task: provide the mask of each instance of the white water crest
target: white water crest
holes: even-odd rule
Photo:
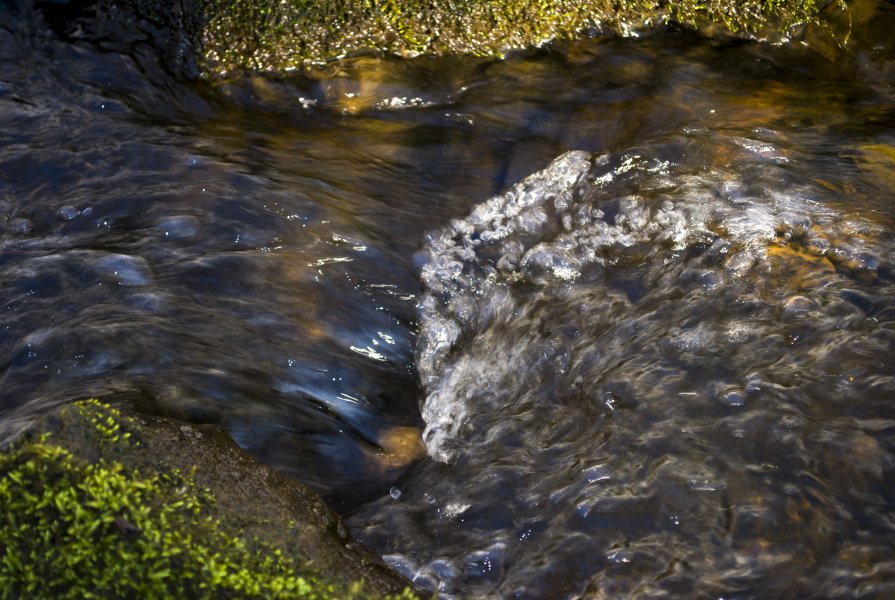
[[[798,287],[786,289],[771,283],[791,275],[774,269],[858,273],[874,278],[892,262],[892,251],[867,242],[885,230],[866,219],[841,214],[839,207],[824,202],[824,189],[789,173],[785,154],[767,143],[749,144],[736,137],[703,162],[705,149],[694,146],[689,131],[663,145],[611,154],[565,153],[503,194],[481,203],[467,216],[430,235],[425,246],[417,364],[427,394],[422,411],[428,453],[437,460],[449,463],[460,451],[474,451],[471,438],[497,440],[497,432],[475,431],[480,416],[526,396],[541,362],[558,374],[575,369],[582,356],[575,356],[581,325],[606,320],[598,338],[590,338],[590,344],[624,348],[649,321],[659,305],[685,319],[704,296],[716,299],[720,310],[725,302],[756,303],[750,318],[731,321],[716,319],[670,327],[665,341],[680,352],[699,350],[707,352],[721,340],[758,337],[769,309],[794,313],[814,310],[815,321],[836,319],[832,303],[801,298]],[[552,321],[570,321],[574,332],[535,343]],[[563,310],[579,314],[577,319],[562,315]],[[783,258],[768,262],[769,253]]]

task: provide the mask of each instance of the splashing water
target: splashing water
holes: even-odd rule
[[[438,462],[421,466],[411,479],[422,502],[405,486],[400,501],[381,502],[365,533],[374,546],[395,548],[387,558],[416,582],[445,594],[482,594],[508,597],[727,594],[742,590],[804,594],[845,578],[852,586],[864,575],[844,572],[855,554],[889,552],[862,540],[877,530],[891,531],[889,521],[863,504],[870,493],[876,506],[893,491],[881,479],[894,465],[873,436],[894,423],[878,418],[895,392],[893,263],[895,248],[884,223],[850,212],[837,195],[800,172],[774,144],[685,130],[623,152],[594,155],[573,151],[430,236],[424,250],[418,368],[427,393],[422,410],[428,454]],[[846,487],[831,490],[825,473],[848,470]],[[438,549],[414,539],[415,534],[439,539]],[[384,538],[386,527],[409,535]]]
[[[746,338],[758,335],[771,318],[813,312],[810,319],[816,327],[826,325],[826,343],[836,345],[847,341],[831,298],[811,300],[799,296],[800,288],[781,289],[776,280],[784,269],[817,269],[823,283],[846,282],[857,273],[873,279],[890,276],[891,248],[870,246],[867,237],[883,235],[883,228],[858,219],[844,220],[836,211],[808,198],[823,196],[802,181],[779,191],[786,174],[781,167],[763,173],[736,173],[736,169],[669,172],[670,162],[635,151],[591,158],[584,152],[568,152],[506,193],[482,204],[468,216],[433,236],[426,249],[418,368],[429,392],[423,409],[429,453],[438,460],[450,461],[452,443],[468,420],[468,410],[481,411],[490,398],[504,398],[505,373],[516,373],[530,357],[518,355],[519,346],[481,352],[462,343],[474,337],[479,342],[491,332],[520,325],[531,337],[547,327],[553,340],[541,348],[560,374],[575,367],[577,356],[569,355],[584,332],[613,316],[624,316],[622,329],[598,330],[603,345],[615,339],[635,343],[635,333],[678,305],[681,323],[668,331],[667,341],[681,352],[708,349],[725,337]],[[702,297],[742,316],[713,323],[688,314]],[[478,377],[483,364],[488,364],[486,378]],[[562,322],[558,332],[550,323],[557,318]],[[568,308],[587,317],[567,316]]]

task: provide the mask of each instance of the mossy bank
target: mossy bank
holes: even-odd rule
[[[404,582],[375,558],[348,542],[335,517],[310,490],[260,465],[236,447],[220,430],[125,414],[95,400],[68,406],[44,418],[33,430],[0,454],[0,589],[0,598],[414,598]]]
[[[615,1],[589,0],[333,0],[314,2],[306,0],[184,0],[175,3],[158,0],[100,0],[98,10],[125,23],[137,22],[178,70],[219,78],[247,71],[285,71],[343,56],[372,51],[405,55],[462,53],[483,56],[501,56],[510,51],[595,32],[628,33],[673,22],[689,27],[716,28],[749,36],[785,35],[806,22],[817,22],[825,6],[846,7],[844,0],[633,0]]]

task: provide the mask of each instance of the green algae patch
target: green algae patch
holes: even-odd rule
[[[747,0],[740,2],[713,0],[685,0],[674,2],[651,0],[604,1],[596,0],[406,0],[334,0],[323,2],[288,0],[281,2],[236,2],[229,0],[206,0],[207,23],[201,41],[207,71],[221,75],[244,70],[287,70],[368,50],[405,55],[430,54],[467,54],[502,58],[508,51],[538,46],[553,40],[574,38],[585,32],[610,32],[628,34],[647,27],[676,22],[693,28],[720,24],[730,32],[760,35],[786,31],[797,25],[816,20],[825,0]]]
[[[785,33],[794,27],[808,23],[817,23],[821,10],[832,2],[828,0],[805,0],[801,1],[783,0],[743,0],[739,2],[730,2],[719,0],[703,0],[699,1],[667,2],[670,19],[679,23],[693,27],[717,25],[725,27],[729,32],[759,35],[771,35],[775,32]],[[845,7],[845,2],[840,0],[837,4]]]
[[[311,492],[255,463],[227,441],[219,431],[128,415],[95,400],[61,409],[0,455],[0,598],[93,598],[128,597],[251,598],[414,598],[403,581],[371,556],[339,537],[336,519]],[[226,473],[204,473],[208,469],[227,469]]]
[[[248,72],[285,72],[334,59],[370,52],[408,56],[461,54],[502,58],[507,52],[540,46],[552,40],[576,38],[584,34],[603,33],[630,34],[675,23],[709,32],[717,31],[750,37],[783,39],[800,24],[821,22],[821,12],[827,5],[846,6],[844,0],[566,0],[333,0],[318,2],[306,0],[185,0],[175,3],[158,0],[100,0],[100,12],[117,16],[121,23],[136,23],[177,69],[217,78]]]

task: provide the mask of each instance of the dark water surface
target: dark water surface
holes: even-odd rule
[[[38,11],[0,7],[0,433],[6,441],[55,404],[94,396],[195,422],[221,424],[254,456],[316,487],[344,512],[353,534],[419,585],[448,597],[883,598],[895,596],[895,63],[893,4],[881,3],[880,13],[857,35],[860,50],[832,62],[811,48],[714,41],[679,32],[557,45],[499,62],[476,59],[351,59],[300,76],[251,78],[214,88],[176,81],[140,41],[84,40],[57,32]],[[393,440],[422,429],[428,454],[417,462]]]

